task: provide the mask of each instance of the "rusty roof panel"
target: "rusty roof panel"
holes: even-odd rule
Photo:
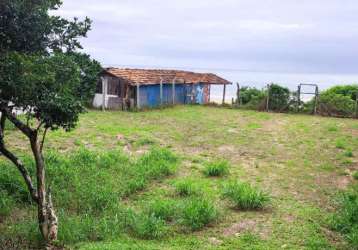
[[[181,83],[194,84],[198,83],[217,84],[223,85],[224,84],[230,84],[232,83],[214,74],[210,73],[198,73],[186,71],[176,70],[145,69],[132,69],[124,68],[126,69],[114,68],[107,68],[103,70],[103,74],[109,74],[115,77],[121,78],[126,81],[131,85],[136,85],[137,83],[141,85],[146,85],[159,84],[163,79],[163,83],[172,83],[175,78],[176,83]]]

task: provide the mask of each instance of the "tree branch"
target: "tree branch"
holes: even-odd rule
[[[34,133],[34,130],[32,129],[21,121],[13,114],[6,108],[2,108],[0,111],[2,112],[2,116],[3,115],[10,121],[21,131],[28,137],[30,138]]]
[[[4,113],[4,112],[1,113],[0,124],[0,151],[2,155],[3,155],[12,162],[13,162],[20,172],[23,177],[26,184],[33,200],[36,202],[38,201],[38,197],[37,192],[33,185],[32,180],[27,170],[23,164],[18,157],[17,157],[8,150],[6,149],[4,141],[4,133],[6,117]]]
[[[29,174],[29,173],[19,158],[16,157],[16,156],[6,149],[3,143],[4,142],[0,142],[0,152],[7,158],[16,165],[16,166],[20,172],[24,179],[32,198],[35,202],[38,202],[38,197],[37,192],[33,185],[32,180]]]
[[[42,140],[40,146],[40,152],[44,151],[43,150],[43,148],[46,136],[48,129],[48,127],[46,127],[42,137]]]

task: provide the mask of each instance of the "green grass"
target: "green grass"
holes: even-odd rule
[[[225,250],[240,249],[351,249],[356,236],[353,226],[348,233],[328,227],[331,210],[336,209],[338,219],[351,210],[342,209],[342,203],[334,203],[337,191],[349,188],[350,182],[357,183],[348,175],[357,172],[358,128],[355,120],[302,115],[263,113],[251,111],[197,106],[179,106],[174,108],[141,112],[110,112],[91,111],[81,116],[78,128],[68,133],[60,130],[49,133],[45,150],[48,184],[52,186],[54,203],[59,220],[59,245],[71,249],[196,249]],[[36,220],[36,207],[30,201],[26,188],[16,168],[0,157],[0,248],[11,249],[39,248],[41,241]],[[6,142],[8,147],[15,150],[34,177],[34,168],[26,138],[13,129],[7,131]],[[222,196],[223,188],[230,184],[230,180],[238,180],[242,183],[250,183],[250,188],[231,188],[226,197]],[[261,190],[267,190],[270,196],[270,203],[262,202]],[[235,200],[244,207],[261,207],[264,209],[238,209]],[[208,176],[202,173],[211,167]],[[222,178],[206,178],[213,175]]]
[[[207,199],[202,197],[200,198],[194,197],[196,198],[190,198],[185,201],[182,208],[182,224],[188,227],[194,231],[202,229],[205,226],[216,221],[218,218],[218,212],[213,201]]]
[[[179,196],[187,196],[198,195],[200,194],[200,190],[195,180],[193,179],[185,179],[177,181],[175,184],[174,184],[176,192]]]
[[[270,199],[268,195],[247,183],[243,182],[236,181],[232,181],[224,186],[223,191],[223,196],[231,201],[237,209],[249,210],[252,209],[261,209],[265,207],[269,203]]]
[[[220,177],[228,174],[229,170],[229,164],[227,161],[223,160],[218,160],[220,161],[215,161],[208,163],[205,165],[204,174],[209,177]]]
[[[337,212],[333,216],[331,220],[331,225],[333,229],[338,231],[345,235],[345,236],[353,248],[354,249],[358,249],[358,186],[356,183],[351,189],[347,191],[342,193],[339,199],[339,208]]]

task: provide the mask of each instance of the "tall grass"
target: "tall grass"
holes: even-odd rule
[[[247,183],[243,182],[234,181],[230,182],[224,186],[223,195],[225,197],[232,201],[236,208],[245,210],[256,209],[262,209],[270,200],[269,196],[265,193],[261,191]]]
[[[194,231],[202,229],[205,226],[211,223],[216,221],[218,217],[218,211],[213,202],[213,201],[207,199],[202,197],[192,197],[194,198],[187,199],[184,203],[182,209],[182,224]]]
[[[341,194],[339,198],[338,205],[338,209],[336,213],[332,217],[330,222],[331,226],[334,230],[338,231],[345,235],[345,236],[350,243],[353,249],[358,249],[358,184],[355,184],[351,189]]]
[[[67,155],[56,152],[49,152],[44,156],[47,167],[48,183],[51,187],[54,202],[58,212],[60,226],[59,235],[59,240],[68,243],[74,243],[87,240],[92,241],[103,240],[117,237],[121,234],[130,232],[141,238],[160,238],[165,230],[162,226],[164,219],[151,214],[134,212],[121,206],[121,200],[148,186],[153,181],[160,180],[174,173],[179,162],[178,158],[172,153],[165,149],[154,149],[137,159],[130,159],[120,151],[115,150],[107,152],[96,152],[82,148],[75,152]],[[29,200],[27,190],[17,170],[9,162],[1,161],[0,166],[1,170],[0,175],[0,213],[7,215],[12,212],[7,210],[12,207],[12,201],[16,203],[23,203],[29,211],[34,211],[34,207],[27,206]],[[21,227],[17,227],[15,231],[5,231],[0,238],[0,243],[17,241],[15,235],[20,235],[21,241],[37,242],[38,235],[35,214],[31,212],[32,216],[21,222]],[[23,157],[28,165],[33,166],[29,157]],[[33,175],[32,167],[28,168]]]
[[[205,165],[204,174],[209,177],[219,177],[228,174],[229,170],[229,163],[225,160],[219,160],[217,161],[216,161],[208,163]]]

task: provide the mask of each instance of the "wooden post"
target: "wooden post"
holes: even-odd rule
[[[314,114],[318,113],[317,112],[318,100],[318,94],[319,96],[318,90],[318,86],[316,86],[315,93],[315,99],[314,110]]]
[[[175,105],[175,88],[176,76],[173,80],[172,85],[172,104]]]
[[[107,85],[108,79],[107,77],[103,77],[101,78],[102,82],[102,111],[105,111],[106,105],[106,101]]]
[[[137,94],[136,92],[137,96],[136,95],[137,99],[136,97],[137,107],[137,108],[139,111],[141,107],[140,106],[140,86],[138,82],[136,86],[137,88]]]
[[[358,92],[357,90],[356,96],[355,111],[355,118],[358,118]]]
[[[237,98],[236,103],[238,107],[239,107],[241,103],[239,102],[241,102],[240,99],[241,101],[240,93],[241,95],[240,90],[240,85],[241,84],[237,83]]]
[[[226,104],[225,103],[226,89],[226,84],[224,84],[223,91],[223,96],[222,105]]]
[[[270,90],[271,86],[269,83],[267,86],[267,92],[266,107],[266,111],[269,112],[269,108],[270,94]]]
[[[208,93],[209,91],[208,96],[208,103],[210,104],[211,99],[210,95],[211,97],[211,84],[209,84],[209,89]]]
[[[161,77],[160,86],[160,105],[162,108],[163,104],[163,80]]]
[[[297,96],[297,112],[299,112],[301,100],[300,98],[301,96],[301,85],[298,85]]]

